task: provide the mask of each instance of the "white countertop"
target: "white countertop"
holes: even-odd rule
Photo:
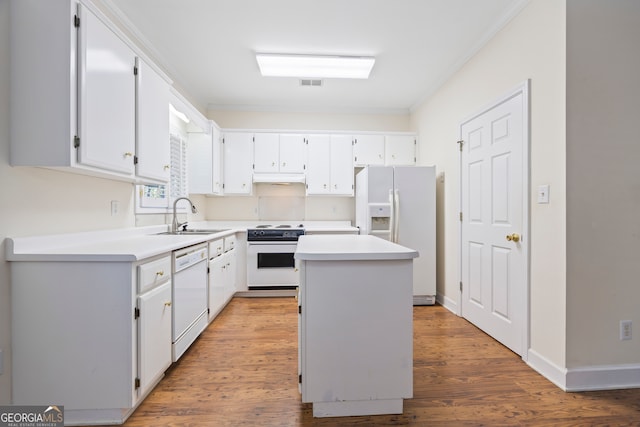
[[[6,260],[11,261],[83,261],[132,262],[141,260],[182,248],[236,233],[234,229],[208,234],[186,235],[157,235],[167,230],[167,226],[152,226],[147,227],[40,236],[13,238],[6,238]]]
[[[405,247],[371,235],[306,235],[299,238],[295,255],[295,259],[320,261],[341,260],[387,260],[410,259],[420,256],[417,251]]]
[[[138,261],[189,246],[217,239],[239,232],[245,232],[247,228],[266,223],[278,225],[286,222],[256,221],[202,221],[200,222],[190,222],[188,228],[193,229],[224,229],[225,231],[216,233],[191,235],[157,235],[168,230],[168,226],[164,225],[75,233],[13,238],[9,236],[6,240],[6,261],[62,261],[67,262],[80,261],[133,262]],[[351,227],[349,221],[316,221],[306,222],[300,221],[305,225],[305,229],[325,231],[352,231],[358,228]]]

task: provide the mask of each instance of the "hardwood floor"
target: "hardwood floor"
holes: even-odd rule
[[[526,365],[519,357],[467,322],[440,306],[414,307],[414,398],[405,401],[403,415],[330,418],[313,419],[310,404],[302,404],[297,390],[297,302],[292,298],[235,298],[201,336],[127,421],[126,426],[353,426],[399,425],[422,426],[640,426],[640,389],[577,393],[565,393]]]

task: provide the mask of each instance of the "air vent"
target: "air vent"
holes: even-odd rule
[[[301,86],[318,87],[322,86],[322,80],[320,79],[302,79],[301,78],[300,83]]]

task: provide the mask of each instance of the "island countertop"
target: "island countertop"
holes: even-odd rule
[[[299,238],[294,258],[301,260],[327,261],[344,260],[377,260],[410,259],[418,257],[419,253],[415,250],[388,241],[371,235],[304,235]]]

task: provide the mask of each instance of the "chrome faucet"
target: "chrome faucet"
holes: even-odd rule
[[[180,197],[175,200],[173,206],[173,215],[172,228],[172,232],[177,232],[179,228],[184,226],[186,229],[187,222],[181,223],[178,222],[177,217],[176,207],[177,203],[181,200],[187,200],[189,203],[191,207],[191,212],[195,214],[196,212],[197,214],[197,209],[193,203],[186,197]]]

